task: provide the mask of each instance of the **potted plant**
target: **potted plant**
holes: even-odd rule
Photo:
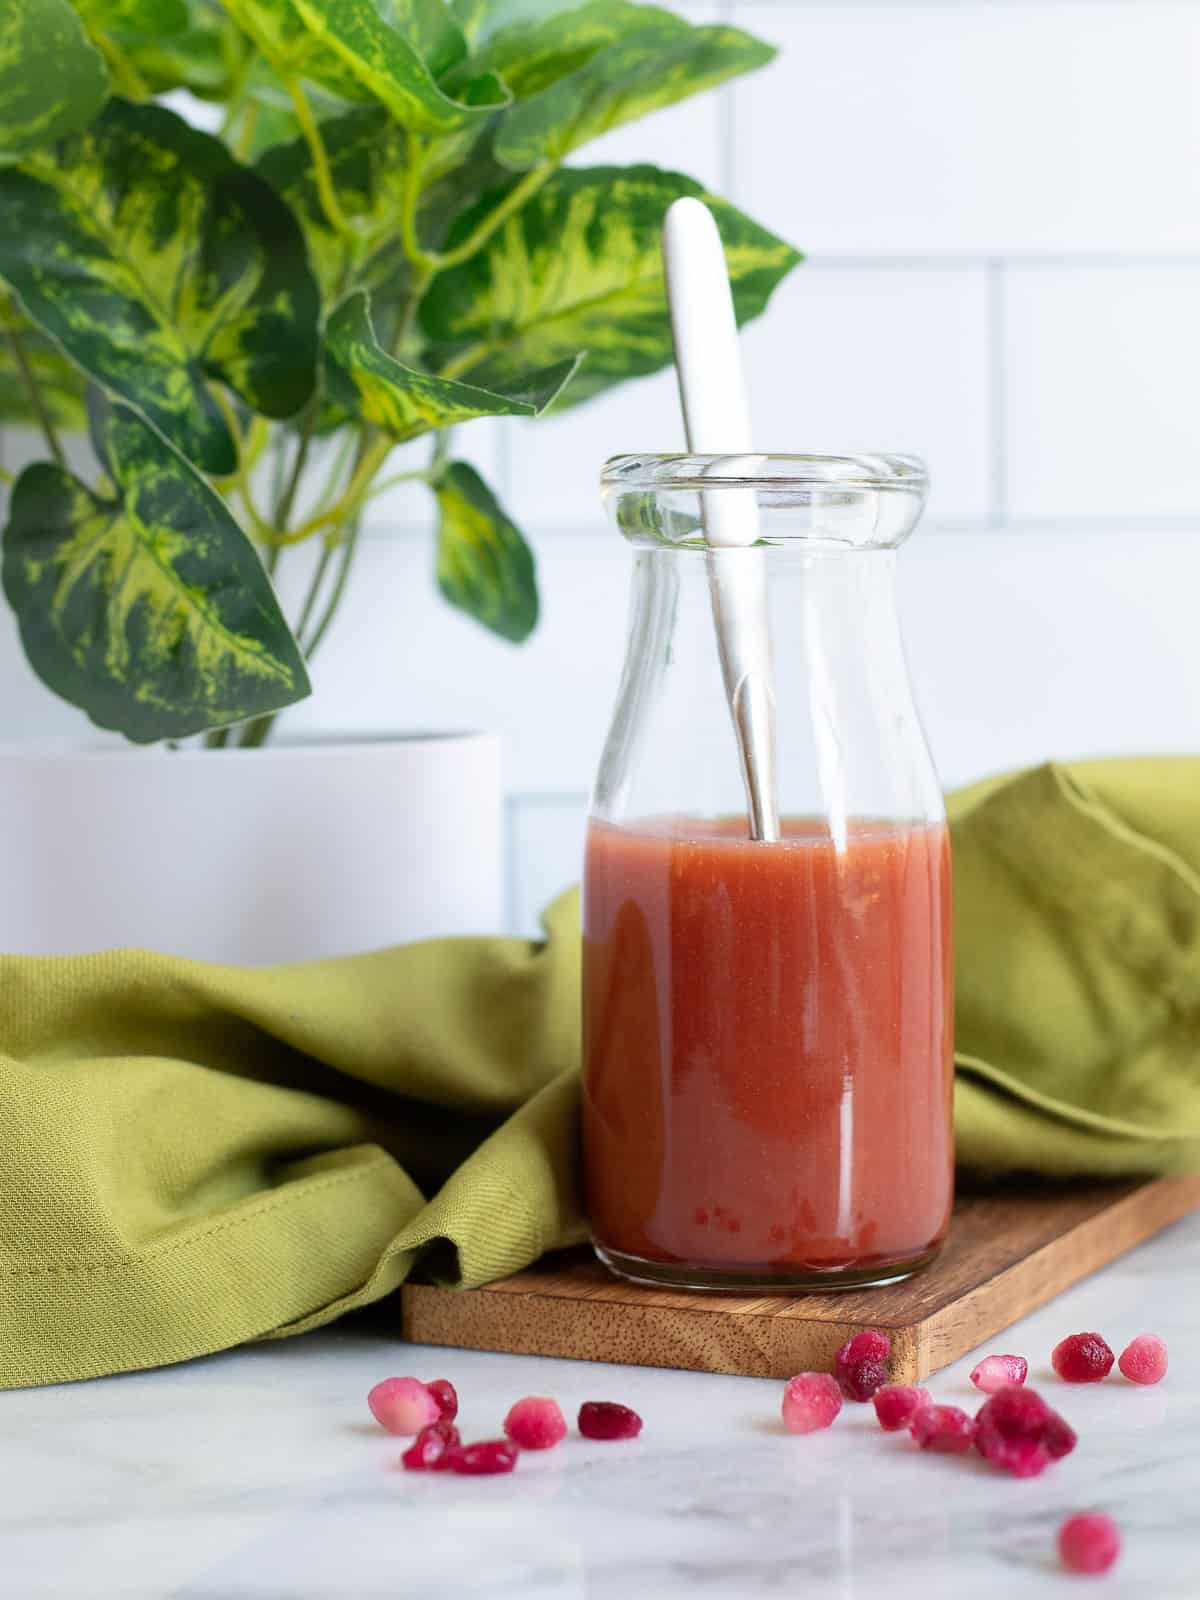
[[[769,61],[771,48],[732,26],[697,26],[654,6],[602,0],[8,0],[0,34],[0,419],[25,418],[43,434],[47,455],[6,486],[2,584],[33,671],[98,725],[147,750],[110,756],[7,754],[0,782],[0,836],[14,856],[1,897],[0,948],[75,948],[133,937],[193,953],[276,959],[432,931],[478,923],[498,893],[498,771],[492,742],[446,739],[305,752],[266,745],[282,710],[309,694],[309,671],[347,590],[369,497],[400,475],[425,485],[437,510],[436,578],[444,599],[516,645],[538,619],[534,559],[520,531],[475,469],[454,455],[451,430],[482,416],[540,416],[667,365],[671,354],[657,236],[668,203],[703,187],[674,171],[566,164],[595,135]],[[798,254],[724,201],[709,197],[725,239],[740,318],[755,317]],[[299,546],[319,547],[305,594],[287,616],[273,585]],[[82,476],[66,462],[63,434],[86,428],[95,464]]]

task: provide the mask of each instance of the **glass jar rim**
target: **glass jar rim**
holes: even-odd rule
[[[923,496],[928,492],[929,476],[923,461],[913,455],[860,453],[844,455],[746,452],[722,455],[677,453],[620,454],[607,459],[601,473],[601,488],[645,491],[746,489],[753,488],[786,492],[790,490],[895,491]]]

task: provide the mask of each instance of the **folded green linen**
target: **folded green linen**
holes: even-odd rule
[[[585,1236],[576,1187],[579,1034],[577,897],[569,893],[549,909],[544,943],[504,938],[444,940],[289,968],[232,969],[130,951],[75,958],[0,957],[0,1386],[36,1384],[169,1363],[257,1338],[299,1333],[389,1293],[412,1271],[448,1284],[477,1285]],[[1200,758],[1053,765],[974,786],[951,797],[957,950],[957,1141],[960,1166],[982,1171],[1075,1175],[1173,1172],[1200,1167]]]

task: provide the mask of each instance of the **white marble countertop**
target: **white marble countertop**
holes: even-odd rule
[[[0,1593],[17,1597],[118,1597],[122,1600],[371,1600],[520,1596],[535,1600],[659,1600],[792,1594],[841,1600],[1025,1600],[1093,1592],[1110,1600],[1200,1598],[1200,1216],[1175,1227],[1008,1331],[993,1347],[1028,1355],[1031,1378],[1079,1430],[1078,1450],[1037,1480],[1015,1481],[975,1459],[919,1455],[905,1437],[880,1434],[872,1407],[847,1406],[829,1433],[795,1438],[779,1430],[780,1383],[405,1346],[386,1337],[382,1318],[148,1374],[0,1395]],[[509,1402],[526,1393],[554,1393],[570,1419],[585,1398],[624,1400],[644,1414],[645,1433],[634,1443],[592,1444],[575,1437],[545,1456],[525,1455],[511,1477],[471,1479],[397,1471],[402,1443],[382,1434],[368,1418],[363,1396],[381,1376],[449,1376],[461,1390],[464,1437],[494,1436]],[[1048,1373],[1049,1350],[1061,1335],[1096,1328],[1118,1349],[1138,1331],[1159,1332],[1169,1343],[1172,1370],[1159,1388],[1139,1389],[1116,1376],[1094,1388],[1067,1388]],[[1117,1515],[1127,1540],[1121,1564],[1104,1580],[1069,1578],[1055,1568],[1054,1533],[1064,1514],[1091,1507]],[[930,1381],[936,1398],[972,1406],[968,1359]]]

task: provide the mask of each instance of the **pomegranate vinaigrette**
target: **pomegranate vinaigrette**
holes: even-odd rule
[[[675,818],[618,828],[593,821],[586,846],[584,926],[585,1146],[589,1210],[596,1247],[621,1270],[637,1277],[640,1263],[682,1264],[681,1281],[732,1268],[762,1279],[808,1272],[885,1279],[893,1266],[910,1266],[938,1246],[948,1225],[952,1196],[952,999],[949,853],[944,827],[855,824],[840,849],[812,823],[788,818],[779,843],[750,841],[741,819],[712,823]]]

